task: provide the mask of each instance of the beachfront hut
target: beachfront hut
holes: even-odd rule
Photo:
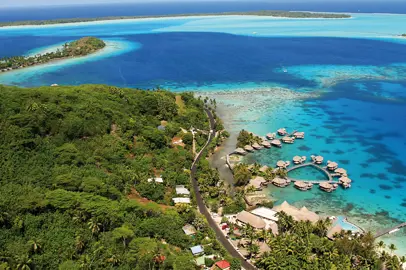
[[[260,230],[265,228],[266,224],[260,217],[254,215],[246,211],[241,211],[241,212],[237,214],[236,219],[237,223],[242,224],[247,224],[251,225],[254,229],[256,229]]]
[[[326,181],[327,182],[321,182],[319,185],[320,189],[327,192],[331,192],[335,190],[335,189],[334,185]]]
[[[295,187],[296,188],[303,191],[306,191],[312,188],[312,184],[310,183],[309,183],[302,181],[296,181],[294,185]]]
[[[282,140],[285,144],[286,143],[293,144],[294,143],[294,139],[295,138],[291,137],[285,136],[287,137],[283,137]]]
[[[314,162],[317,164],[322,164],[324,159],[322,156],[317,156],[315,157],[314,158]]]
[[[271,146],[270,142],[269,142],[265,140],[261,142],[261,145],[266,148],[270,148]]]
[[[289,204],[288,202],[284,201],[282,204],[274,207],[273,210],[277,212],[281,212],[282,211],[289,215],[293,217],[294,220],[299,221],[304,221],[308,220],[312,222],[313,223],[317,222],[320,218],[316,213],[309,210],[305,207],[303,207],[299,209]]]
[[[271,144],[277,147],[282,147],[282,144],[280,140],[276,139],[275,139],[271,141]]]
[[[263,184],[264,186],[267,181],[262,177],[257,176],[257,177],[254,178],[250,180],[249,185],[254,187],[257,190],[262,190]]]
[[[304,139],[305,133],[303,132],[296,132],[292,135],[296,138],[299,139]]]
[[[338,168],[334,170],[334,172],[339,174],[342,175],[346,175],[347,173],[348,172],[344,169],[342,168]]]
[[[285,128],[281,128],[277,130],[277,132],[280,136],[284,136],[288,133],[287,132]]]
[[[327,169],[331,171],[335,171],[337,169],[338,165],[336,162],[334,162],[328,161],[327,164],[328,162],[327,167]]]
[[[258,150],[262,149],[262,146],[257,143],[255,143],[251,146],[256,150]]]
[[[282,187],[283,188],[289,185],[290,183],[290,181],[286,179],[277,177],[272,180],[272,184],[273,184],[278,187]]]
[[[240,148],[237,148],[233,153],[240,155],[246,155],[247,153],[244,149]]]
[[[254,150],[254,148],[252,146],[248,145],[247,144],[244,148],[245,151],[249,152],[253,152]]]
[[[276,137],[276,134],[274,133],[269,133],[265,136],[269,139],[272,140]]]
[[[303,162],[302,157],[298,156],[294,156],[296,157],[293,157],[293,163],[296,164],[301,164]]]

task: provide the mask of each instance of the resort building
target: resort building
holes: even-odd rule
[[[260,172],[265,173],[269,168],[269,167],[265,165],[263,166],[259,169]]]
[[[314,184],[302,181],[296,181],[294,184],[295,188],[300,189],[298,190],[306,191],[311,189],[313,185]]]
[[[273,184],[278,187],[283,187],[281,188],[287,187],[290,183],[291,181],[287,179],[277,177],[272,180],[272,184]]]
[[[333,184],[329,182],[325,181],[327,182],[321,182],[319,185],[320,189],[327,192],[331,192],[335,190],[337,188],[337,184]]]
[[[270,148],[271,146],[270,142],[269,142],[265,140],[261,142],[261,145],[266,148]]]
[[[248,145],[247,144],[244,148],[245,151],[249,152],[253,152],[254,150],[254,148],[252,146]]]
[[[246,211],[241,211],[243,212],[238,213],[235,218],[237,225],[243,226],[248,224],[252,226],[253,228],[258,230],[263,229],[265,229],[266,225],[266,224],[261,218],[250,213]]]
[[[277,147],[282,147],[282,144],[280,140],[276,139],[275,139],[271,141],[271,145],[273,145]]]
[[[260,207],[251,211],[252,214],[261,218],[266,224],[265,229],[268,230],[270,229],[274,235],[277,235],[278,233],[278,226],[276,222],[278,221],[277,212],[269,208],[265,207]]]
[[[200,245],[198,245],[190,248],[192,253],[194,256],[198,256],[204,254],[204,250],[202,246]]]
[[[228,261],[224,260],[220,261],[219,261],[214,264],[211,270],[230,270],[231,265],[230,264]]]
[[[245,150],[241,148],[237,148],[233,153],[235,154],[242,155],[246,155],[247,153]]]
[[[321,164],[323,163],[324,159],[322,156],[314,156],[312,155],[311,157],[313,162],[320,165]]]
[[[339,174],[343,176],[346,175],[347,175],[347,171],[345,169],[341,168],[337,168],[334,172]]]
[[[182,229],[187,236],[188,234],[188,236],[196,234],[197,231],[196,230],[194,226],[190,224],[186,224],[186,225],[182,227]]]
[[[183,203],[185,204],[189,204],[191,203],[190,198],[178,197],[176,198],[172,198],[172,200],[173,200],[175,204]]]
[[[294,132],[293,135],[296,139],[304,139],[305,133],[303,132]]]
[[[338,164],[335,162],[327,161],[327,169],[330,171],[334,171],[338,168]]]
[[[258,150],[262,149],[262,146],[257,143],[255,143],[251,146],[256,150]]]
[[[290,164],[290,162],[289,161],[285,161],[279,160],[281,161],[278,161],[276,165],[277,165],[278,168],[287,168]]]
[[[257,176],[257,177],[254,178],[250,180],[249,185],[247,186],[252,186],[257,190],[262,190],[262,188],[266,183],[267,181],[262,177]]]
[[[190,191],[186,188],[185,189],[184,185],[177,185],[175,188],[177,196],[178,195],[185,195],[189,196],[190,195]]]
[[[344,229],[339,225],[338,224],[333,227],[331,228],[330,229],[327,233],[327,237],[331,240],[334,240],[335,237],[334,236],[342,231]]]
[[[289,204],[288,202],[284,201],[282,204],[274,207],[273,210],[277,212],[281,212],[282,211],[289,215],[293,217],[294,220],[300,221],[304,221],[308,220],[314,223],[318,221],[321,218],[314,212],[310,211],[305,207],[301,207],[303,208],[299,209]]]
[[[288,136],[284,137],[283,136],[282,140],[284,143],[293,144],[295,139],[292,137],[286,137]]]
[[[285,128],[281,128],[277,130],[277,132],[280,136],[284,136],[287,135],[287,132]]]
[[[300,164],[304,163],[306,161],[306,157],[305,156],[299,157],[301,156],[294,156],[293,159],[293,163],[297,165]]]
[[[151,178],[150,178],[146,180],[150,183],[151,182],[162,183],[164,182],[162,177],[160,176],[161,177]]]
[[[276,138],[276,134],[274,133],[269,133],[265,136],[270,140],[272,140]]]
[[[343,176],[339,178],[339,183],[345,188],[350,188],[351,186],[352,179],[351,181],[351,179],[345,176]]]

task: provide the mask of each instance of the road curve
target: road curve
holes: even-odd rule
[[[256,268],[245,260],[245,259],[234,247],[225,236],[219,227],[213,219],[205,205],[202,197],[199,190],[198,183],[196,178],[197,164],[202,157],[203,152],[212,141],[214,139],[216,131],[215,128],[215,121],[211,111],[207,108],[204,109],[209,119],[210,125],[210,131],[208,140],[205,145],[202,149],[197,155],[192,165],[191,170],[191,176],[193,189],[195,194],[196,200],[198,206],[199,212],[205,216],[210,226],[215,232],[217,238],[220,243],[224,246],[231,256],[240,260],[243,268],[249,270],[256,270]]]

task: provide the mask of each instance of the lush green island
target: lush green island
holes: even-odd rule
[[[85,37],[80,39],[63,45],[62,49],[58,49],[54,52],[50,52],[33,56],[20,56],[6,57],[0,58],[0,71],[3,72],[27,67],[46,63],[54,60],[72,57],[84,56],[95,52],[105,47],[106,45],[103,40],[93,37]]]
[[[150,91],[120,88],[102,85],[84,85],[31,88],[23,88],[0,86],[0,213],[0,269],[146,269],[189,270],[228,265],[231,270],[241,270],[241,261],[231,257],[217,240],[214,232],[205,219],[196,209],[196,198],[192,189],[190,168],[198,152],[204,148],[203,157],[210,155],[228,136],[216,114],[216,137],[208,146],[209,120],[205,112],[206,107],[216,108],[215,100],[196,98],[190,93],[176,94],[158,89]],[[232,194],[221,180],[217,171],[211,167],[207,159],[203,158],[199,161],[196,177],[200,193],[212,213],[219,213],[221,226],[227,228],[230,241],[237,241],[241,251],[245,249],[247,258],[260,269],[398,269],[405,258],[399,258],[384,250],[383,242],[375,243],[371,233],[353,235],[348,232],[338,230],[331,234],[331,221],[321,219],[316,222],[298,221],[283,211],[278,212],[277,228],[254,228],[248,223],[237,223],[226,216],[253,210],[252,206],[247,205],[243,198],[253,190],[247,186],[253,178],[261,177],[271,179],[277,176],[271,167],[264,171],[257,165],[249,166],[242,163],[234,169],[235,185]],[[249,142],[257,140],[254,135],[243,130],[238,141]],[[273,207],[272,202],[264,202],[253,207]],[[397,248],[392,245],[388,247],[392,252]]]
[[[5,22],[0,23],[0,27],[12,26],[31,25],[38,25],[61,24],[71,23],[88,22],[99,21],[114,20],[131,19],[154,18],[179,17],[202,16],[221,16],[236,15],[259,16],[281,17],[290,18],[325,18],[334,19],[351,18],[351,15],[347,14],[331,13],[318,13],[308,12],[286,11],[275,11],[266,10],[262,11],[234,12],[212,13],[196,13],[180,14],[160,15],[138,16],[115,16],[109,17],[87,18],[56,19],[52,20],[39,20],[27,21]]]
[[[403,34],[400,36],[405,37],[406,37],[406,34]]]

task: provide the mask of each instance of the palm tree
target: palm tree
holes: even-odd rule
[[[406,261],[406,257],[405,256],[402,256],[401,258],[400,256],[400,260],[401,266],[405,265]]]
[[[77,237],[76,235],[75,243],[75,247],[77,252],[80,253],[82,252],[85,247],[85,243],[83,239],[79,234]]]
[[[390,247],[388,247],[391,252],[391,255],[393,255],[393,252],[397,250],[397,248],[393,243],[388,246]]]
[[[17,259],[18,262],[17,267],[18,270],[29,270],[31,269],[32,261],[28,256],[29,255],[25,255],[18,258]]]
[[[93,235],[97,235],[100,231],[100,226],[101,228],[102,224],[92,219],[88,222],[89,229],[93,232],[92,233]]]
[[[252,243],[248,246],[248,250],[250,254],[250,257],[254,256],[252,255],[256,256],[259,253],[260,249],[259,245],[256,244],[251,242]]]
[[[111,257],[107,259],[107,262],[111,263],[114,267],[115,266],[119,264],[120,260],[116,255],[112,255]]]
[[[377,245],[376,245],[380,252],[381,251],[386,247],[384,246],[386,246],[384,242],[382,240],[378,242]]]
[[[30,246],[30,251],[33,253],[39,253],[41,250],[41,246],[38,241],[34,240],[29,240],[28,243]]]

